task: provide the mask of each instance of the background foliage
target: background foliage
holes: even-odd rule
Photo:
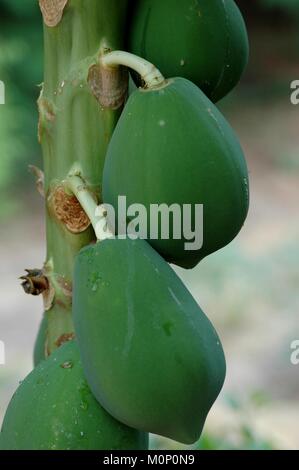
[[[8,191],[20,185],[28,183],[27,168],[28,162],[36,163],[40,152],[37,140],[37,112],[35,103],[39,92],[38,84],[42,82],[42,27],[39,10],[36,1],[0,0],[0,79],[5,83],[6,91],[6,105],[1,108],[0,127],[0,187],[2,211],[7,208],[8,198],[2,196]]]

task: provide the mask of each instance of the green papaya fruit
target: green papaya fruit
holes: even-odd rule
[[[248,61],[249,48],[246,27],[239,8],[233,0],[136,0],[131,11],[131,24],[129,32],[129,50],[155,64],[165,76],[181,76],[194,82],[214,102],[218,101],[232,90],[239,81]],[[139,80],[133,75],[136,82],[140,84]]]
[[[34,347],[33,356],[33,362],[35,368],[41,361],[42,361],[46,358],[45,354],[45,350],[47,331],[47,320],[46,316],[44,316],[40,324],[37,336]]]
[[[186,79],[174,77],[161,86],[147,90],[139,89],[131,95],[119,120],[108,148],[103,177],[103,199],[105,203],[113,206],[116,213],[116,231],[121,218],[118,210],[119,196],[126,196],[127,207],[139,202],[146,210],[146,233],[142,236],[168,261],[186,268],[192,268],[203,258],[223,247],[233,240],[240,230],[247,216],[249,201],[249,188],[247,167],[241,147],[232,129],[220,112],[198,87]],[[168,239],[163,236],[161,219],[158,223],[158,236],[152,238],[151,231],[156,222],[151,216],[152,208],[163,204],[169,207],[178,203],[180,211],[180,237],[177,237],[170,222]],[[184,205],[188,205],[192,210],[192,218],[190,225],[195,233],[203,232],[203,244],[197,243],[190,248],[185,234]],[[203,222],[200,228],[196,222],[196,204],[203,204]],[[108,222],[115,226],[112,215],[113,211],[108,212]],[[133,217],[127,216],[127,223],[132,222]]]
[[[147,436],[118,422],[107,413],[98,403],[93,396],[84,378],[77,344],[72,341],[62,346],[31,372],[18,388],[9,405],[5,415],[0,437],[0,450],[80,450],[145,449],[147,445]]]
[[[104,408],[114,417],[127,425],[144,431],[162,435],[187,444],[195,442],[199,438],[207,415],[222,387],[225,376],[225,359],[220,341],[213,327],[184,285],[172,269],[146,241],[114,238],[83,249],[79,254],[75,263],[73,309],[75,329],[85,375],[93,393]]]

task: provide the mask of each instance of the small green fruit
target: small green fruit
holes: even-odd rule
[[[86,378],[95,396],[106,410],[119,421],[137,429],[162,435],[187,444],[195,442],[199,438],[207,415],[222,387],[225,375],[225,359],[220,341],[212,325],[173,270],[144,240],[113,239],[104,241],[81,250],[76,260],[74,276],[73,313],[76,334]]]
[[[147,445],[147,436],[118,422],[107,413],[98,403],[93,396],[84,378],[79,353],[76,342],[72,341],[62,346],[31,372],[18,388],[11,401],[6,412],[0,436],[0,450],[122,450],[145,449]]]
[[[103,201],[115,207],[117,220],[116,231],[121,217],[118,211],[119,196],[126,196],[127,207],[136,203],[141,204],[146,210],[146,219],[147,230],[145,236],[153,247],[168,261],[186,268],[192,268],[204,257],[222,248],[232,241],[241,229],[247,216],[249,201],[249,188],[247,168],[243,153],[237,138],[229,124],[211,101],[191,82],[182,78],[176,78],[166,81],[165,85],[149,90],[138,89],[130,97],[115,130],[109,146],[105,163],[103,179]],[[150,235],[155,222],[150,216],[152,207],[163,204],[169,207],[178,203],[180,211],[180,236],[176,239],[171,222],[169,226],[169,237],[164,239],[160,221],[156,224],[158,227],[156,239]],[[195,244],[191,249],[185,244],[191,241],[185,235],[184,208],[186,204],[191,210],[192,217],[190,227],[199,237],[203,234],[203,244]],[[203,205],[203,224],[197,227],[196,216],[196,204]],[[127,217],[128,224],[134,217]]]
[[[166,77],[180,76],[188,79],[195,83],[214,102],[218,101],[234,88],[240,79],[248,61],[249,48],[246,27],[239,9],[233,0],[138,0],[133,3],[131,26],[129,36],[129,47],[130,51],[148,60],[157,66]]]

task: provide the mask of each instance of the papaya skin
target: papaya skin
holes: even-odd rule
[[[200,436],[207,415],[222,387],[225,376],[225,359],[221,344],[216,332],[189,292],[172,269],[145,240],[117,239],[103,241],[83,249],[79,254],[75,263],[73,311],[75,329],[85,375],[95,397],[112,416],[131,427],[161,435],[188,444],[195,442]]]
[[[147,449],[147,436],[123,425],[111,417],[97,402],[93,396],[84,378],[77,345],[74,340],[62,346],[30,373],[16,391],[7,409],[0,435],[0,450],[84,450]]]
[[[245,24],[239,8],[233,0],[136,0],[131,7],[131,22],[128,47],[131,52],[144,58],[155,64],[165,76],[181,76],[194,82],[213,102],[217,102],[231,91],[239,81],[247,64],[249,52],[248,38]],[[136,82],[140,85],[139,79],[133,75]]]
[[[40,324],[37,336],[34,347],[33,356],[33,361],[34,367],[35,367],[46,358],[45,354],[45,350],[47,337],[47,319],[45,315],[44,316]]]
[[[185,268],[193,268],[200,260],[230,243],[240,231],[247,216],[249,204],[249,186],[247,166],[240,144],[231,127],[216,107],[202,92],[196,85],[183,78],[169,79],[164,87],[148,90],[136,90],[130,97],[110,142],[105,163],[103,179],[103,200],[114,207],[118,224],[118,196],[127,196],[127,207],[135,203],[143,204],[147,211],[147,235],[149,243],[168,261]],[[195,204],[203,204],[203,245],[198,249],[187,250],[185,245],[187,241],[183,236],[179,239],[175,239],[170,226],[170,239],[163,239],[160,234],[158,239],[150,239],[150,210],[152,204],[165,205],[179,204],[182,210],[184,203],[192,207],[192,228],[195,224]],[[182,217],[181,228],[182,235],[184,230]]]

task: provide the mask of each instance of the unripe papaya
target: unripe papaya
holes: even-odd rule
[[[106,240],[83,249],[79,254],[75,263],[73,305],[74,324],[86,378],[95,396],[106,410],[118,420],[130,426],[144,431],[162,435],[187,444],[195,442],[199,438],[207,415],[222,387],[225,376],[225,359],[220,341],[213,327],[184,285],[169,265],[145,240],[117,239]]]
[[[118,209],[119,196],[126,196],[127,208],[137,202],[146,208],[147,222],[147,230],[144,236],[159,253],[168,261],[186,268],[193,268],[200,260],[231,242],[240,230],[246,218],[249,202],[249,188],[247,167],[241,147],[231,127],[220,112],[198,87],[186,79],[175,78],[158,87],[147,90],[138,89],[130,97],[115,130],[109,146],[105,163],[103,179],[103,201],[113,206],[116,211],[116,231],[118,227],[120,217]],[[180,237],[176,236],[171,223],[169,229],[169,238],[166,240],[161,229],[162,222],[157,223],[158,228],[156,237],[151,237],[151,230],[155,222],[151,216],[151,208],[165,204],[169,207],[178,203],[180,210]],[[188,239],[185,235],[184,216],[184,206],[191,208],[192,215],[190,227],[199,229],[196,222],[196,204],[203,204],[203,223],[200,228],[203,236],[203,244],[186,247]],[[135,218],[130,216],[126,218],[128,223]],[[108,220],[113,223],[108,211]]]
[[[0,436],[0,450],[80,450],[145,449],[147,445],[147,436],[118,422],[107,413],[98,403],[93,396],[84,378],[77,344],[72,341],[62,346],[31,372],[18,388],[10,403],[6,412]]]
[[[46,316],[44,316],[40,324],[37,336],[34,347],[33,356],[33,362],[35,368],[39,363],[45,359],[46,335],[47,337],[47,320]]]
[[[130,51],[148,60],[156,65],[165,76],[181,76],[194,82],[215,103],[233,89],[240,79],[247,63],[249,50],[247,33],[243,18],[234,0],[138,0],[133,4],[131,26],[129,36],[129,47]]]

